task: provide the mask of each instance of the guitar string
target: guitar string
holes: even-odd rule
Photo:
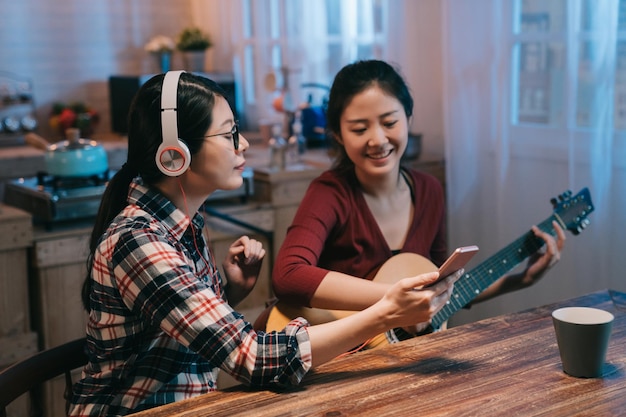
[[[535,237],[534,233],[530,231],[507,246],[485,261],[462,276],[461,282],[457,282],[449,303],[436,314],[432,321],[435,328],[441,325],[457,311],[461,309],[502,275],[516,266],[541,247],[545,243],[539,238]],[[554,215],[549,217],[537,226],[542,230],[549,233]]]

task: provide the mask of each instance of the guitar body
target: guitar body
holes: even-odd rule
[[[431,318],[432,329],[443,329],[449,318],[456,312],[468,304],[489,286],[543,246],[545,242],[541,239],[536,237],[532,231],[527,232],[465,274],[455,283],[453,293],[448,303]],[[542,231],[555,235],[551,222],[556,221],[563,228],[577,235],[589,224],[588,216],[594,209],[589,190],[585,188],[573,197],[571,191],[567,191],[556,198],[551,200],[554,210],[552,215],[537,225]],[[351,311],[328,310],[304,307],[298,307],[279,301],[266,309],[255,323],[255,329],[270,331],[281,331],[292,319],[303,317],[313,325],[329,322],[356,313]],[[423,256],[410,253],[401,253],[387,260],[376,273],[372,280],[377,282],[394,283],[403,278],[437,270],[436,266]],[[389,343],[386,335],[382,334],[363,345],[367,348],[372,348]]]
[[[303,317],[312,325],[322,324],[345,317],[355,313],[354,311],[340,310],[330,310],[298,306],[292,305],[282,301],[278,301],[274,305],[270,306],[270,310],[265,328],[267,332],[282,330],[290,321],[298,317]],[[437,267],[428,259],[420,255],[412,253],[400,253],[387,260],[378,270],[372,280],[376,282],[387,283],[392,284],[404,278],[413,276],[433,271],[437,271]],[[381,335],[368,343],[367,347],[371,348],[387,343],[385,335]]]

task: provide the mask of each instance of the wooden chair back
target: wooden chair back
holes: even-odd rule
[[[43,383],[65,373],[66,385],[64,395],[66,402],[66,414],[69,408],[69,401],[72,391],[72,380],[71,371],[80,367],[87,363],[87,357],[84,351],[86,339],[82,338],[37,353],[14,364],[0,372],[0,417],[6,417],[6,407],[22,395],[34,389]]]

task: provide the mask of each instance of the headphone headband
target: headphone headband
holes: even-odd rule
[[[163,143],[173,147],[177,146],[178,137],[177,120],[177,90],[180,77],[183,71],[171,71],[166,73],[163,81],[161,99],[161,108],[162,130]]]

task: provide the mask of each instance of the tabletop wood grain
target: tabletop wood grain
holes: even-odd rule
[[[401,416],[409,414],[423,416],[619,416],[626,412],[626,315],[625,306],[617,308],[610,294],[626,303],[626,294],[605,290],[562,302],[464,325],[381,348],[359,353],[329,362],[307,375],[298,388],[282,392],[249,389],[239,386],[135,414],[139,416],[240,416]],[[552,325],[551,312],[558,307],[571,305],[599,307],[613,313],[615,318],[603,377],[586,379],[567,376],[562,369]]]

